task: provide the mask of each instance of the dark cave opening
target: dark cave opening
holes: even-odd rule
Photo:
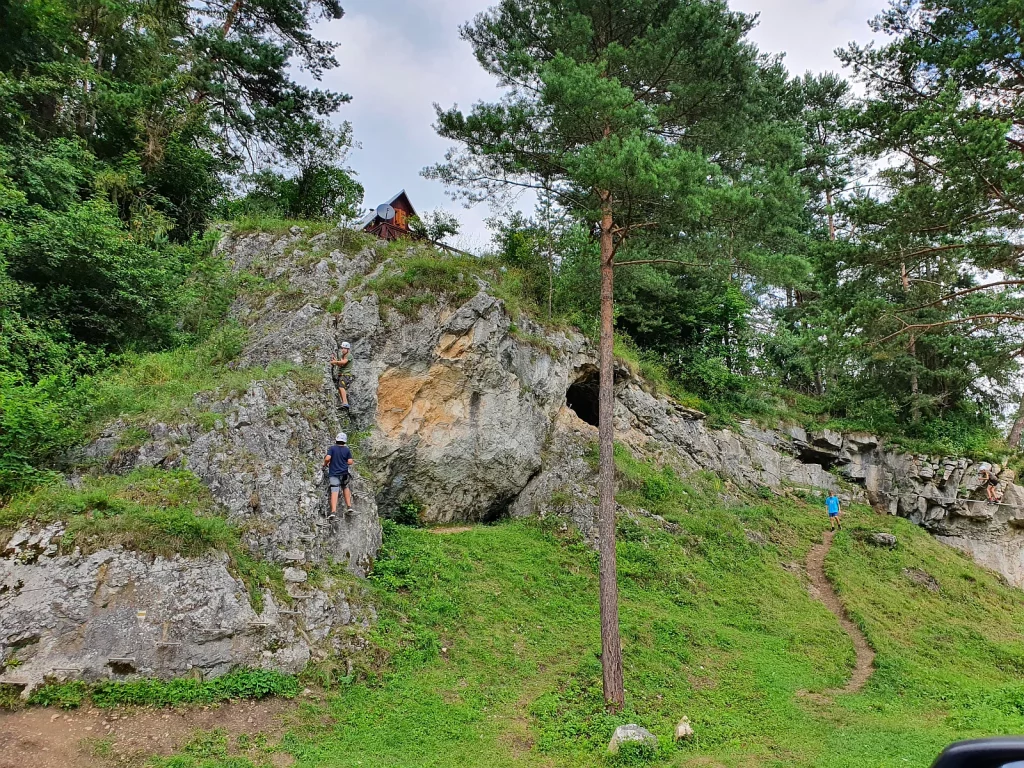
[[[581,374],[569,387],[566,393],[566,403],[576,414],[583,421],[595,427],[599,427],[599,375],[596,369],[584,369]]]

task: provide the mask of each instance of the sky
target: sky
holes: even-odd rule
[[[493,100],[500,95],[492,78],[479,67],[468,44],[459,37],[458,27],[491,4],[486,0],[344,0],[345,16],[340,20],[318,24],[316,36],[339,43],[336,55],[340,66],[324,75],[323,86],[352,95],[352,101],[341,108],[336,119],[350,121],[357,144],[348,161],[366,190],[365,205],[370,209],[389,199],[404,187],[419,213],[443,207],[458,216],[463,231],[452,243],[474,253],[485,247],[490,239],[484,220],[492,213],[484,204],[468,210],[450,198],[441,183],[424,179],[420,170],[442,160],[449,143],[437,136],[432,126],[435,118],[434,104],[467,108],[479,100]],[[731,0],[732,9],[759,15],[759,23],[750,36],[763,52],[785,53],[784,62],[791,73],[841,71],[833,50],[853,41],[868,42],[872,37],[867,21],[883,9],[886,0]]]

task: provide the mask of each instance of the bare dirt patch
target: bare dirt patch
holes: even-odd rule
[[[93,768],[106,765],[139,764],[152,755],[168,755],[179,751],[197,731],[223,730],[234,744],[237,735],[245,734],[252,738],[263,734],[270,743],[276,743],[288,724],[288,716],[295,708],[295,703],[281,699],[271,699],[257,702],[233,702],[217,706],[170,709],[129,709],[101,710],[90,707],[71,711],[37,708],[0,713],[0,768]],[[284,759],[290,764],[291,756],[279,755]]]

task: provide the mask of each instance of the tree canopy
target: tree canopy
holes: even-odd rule
[[[879,46],[851,46],[842,53],[851,77],[864,82],[861,98],[838,73],[790,77],[778,59],[758,53],[744,37],[755,21],[718,3],[627,2],[591,3],[501,2],[462,29],[481,63],[506,88],[502,100],[469,110],[438,109],[438,131],[458,143],[444,163],[426,170],[468,201],[493,200],[530,188],[545,192],[595,243],[590,256],[573,247],[550,263],[540,256],[552,239],[530,235],[516,248],[522,262],[524,242],[532,242],[536,286],[550,276],[552,297],[562,296],[583,326],[598,313],[599,275],[586,259],[598,259],[603,191],[612,205],[615,260],[633,266],[616,277],[617,326],[708,407],[749,414],[791,407],[802,393],[820,397],[820,404],[800,403],[842,425],[927,438],[991,426],[1019,383],[1020,319],[1021,56],[1014,2],[986,0],[960,4],[897,1],[871,24],[885,38]],[[543,230],[539,215],[523,225],[523,233]],[[499,244],[512,243],[504,226]]]
[[[205,300],[195,292],[197,270],[210,273],[205,228],[230,197],[239,173],[271,162],[299,168],[291,214],[302,216],[332,215],[359,203],[362,191],[344,168],[323,159],[328,150],[343,151],[350,144],[348,130],[332,128],[328,118],[348,97],[294,82],[292,67],[298,64],[316,76],[335,66],[332,43],[316,39],[310,28],[318,18],[340,18],[343,9],[333,0],[205,0],[153,2],[134,0],[0,0],[0,391],[0,435],[29,435],[18,445],[48,443],[36,427],[52,422],[56,382],[70,383],[130,350],[157,349],[188,341],[209,329],[190,321],[189,302]],[[16,448],[3,436],[0,447],[10,463],[16,455],[39,456],[41,451]],[[5,492],[6,470],[0,467],[0,496]]]

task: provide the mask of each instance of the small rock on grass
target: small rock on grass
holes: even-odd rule
[[[638,742],[647,744],[654,748],[657,746],[657,737],[646,729],[636,724],[628,724],[617,727],[610,741],[608,748],[609,752],[613,754],[618,753],[622,744],[629,742]]]
[[[895,548],[897,544],[897,540],[896,536],[890,533],[880,532],[870,534],[868,541],[873,545],[886,548]]]
[[[689,740],[692,739],[694,735],[694,731],[690,722],[687,716],[683,716],[677,725],[675,731],[675,741]]]

